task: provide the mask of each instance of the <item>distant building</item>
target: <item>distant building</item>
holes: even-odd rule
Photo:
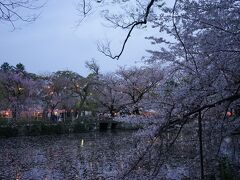
[[[0,117],[3,118],[12,118],[12,111],[9,109],[5,110],[1,110],[0,113]]]

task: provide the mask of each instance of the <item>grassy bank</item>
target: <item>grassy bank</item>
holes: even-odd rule
[[[0,119],[0,137],[4,137],[23,136],[33,136],[42,135],[57,134],[78,133],[85,132],[93,130],[97,128],[96,122],[94,117],[86,117],[72,121],[71,120],[67,120],[63,122],[54,122],[47,120],[28,120],[24,119],[18,120],[15,122],[5,119]]]

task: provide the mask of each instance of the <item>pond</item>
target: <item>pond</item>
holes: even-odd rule
[[[112,132],[95,132],[78,134],[64,135],[28,137],[4,138],[0,139],[0,179],[14,179],[18,180],[23,179],[35,179],[33,180],[48,179],[95,179],[105,174],[113,174],[125,167],[124,160],[128,158],[129,152],[134,147],[132,135],[133,131]]]

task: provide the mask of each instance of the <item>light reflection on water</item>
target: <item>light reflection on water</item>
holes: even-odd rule
[[[108,133],[92,132],[94,133],[74,134],[70,135],[52,136],[26,137],[21,137],[4,139],[0,139],[0,179],[45,179],[88,179],[92,178],[93,179],[107,173],[112,173],[124,168],[124,159],[126,159],[130,149],[133,148],[132,137],[131,139],[132,132],[124,132]]]

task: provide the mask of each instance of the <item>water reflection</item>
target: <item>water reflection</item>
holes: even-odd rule
[[[45,180],[54,179],[94,179],[105,176],[107,174],[111,174],[115,173],[120,169],[124,168],[124,161],[129,153],[129,150],[133,148],[132,137],[131,138],[132,132],[104,133],[95,132],[97,133],[91,133],[71,135],[57,136],[27,137],[23,137],[4,139],[0,139],[0,179],[37,179],[47,179]]]

